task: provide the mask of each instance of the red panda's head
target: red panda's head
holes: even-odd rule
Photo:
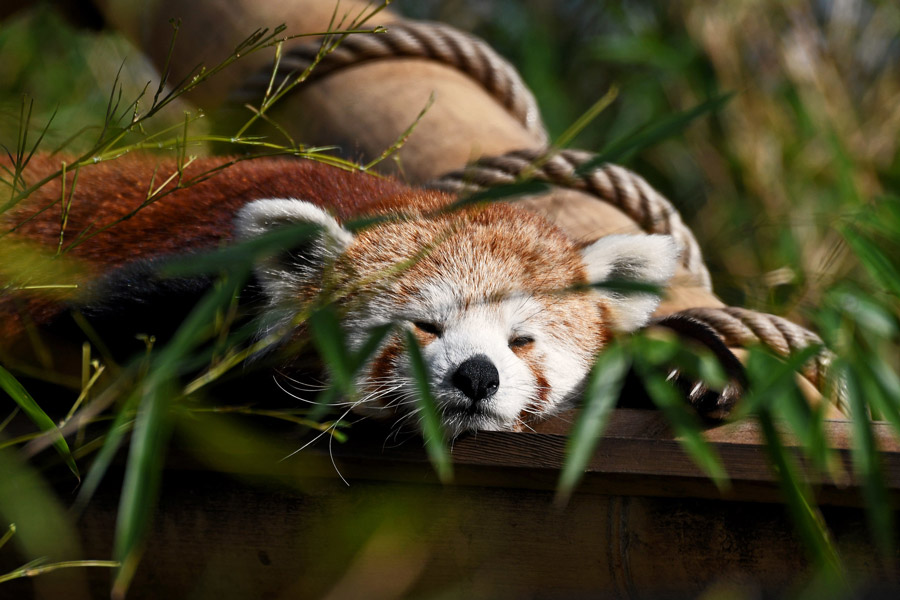
[[[428,216],[385,220],[353,235],[320,207],[298,200],[260,200],[244,206],[236,221],[237,236],[246,240],[287,223],[307,223],[319,226],[319,235],[298,253],[265,260],[256,271],[268,300],[271,327],[285,326],[324,283],[341,293],[344,324],[351,348],[360,348],[374,328],[390,323],[396,326],[362,370],[357,382],[358,412],[373,414],[398,413],[416,420],[416,388],[405,347],[405,328],[416,336],[429,369],[431,388],[448,431],[517,429],[533,417],[551,414],[578,393],[596,355],[616,332],[630,332],[644,325],[659,301],[653,293],[622,294],[585,285],[612,278],[663,284],[672,276],[678,253],[670,236],[608,236],[586,246],[578,245],[553,225],[533,213],[505,204]]]

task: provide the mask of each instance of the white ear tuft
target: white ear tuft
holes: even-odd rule
[[[353,236],[322,208],[305,201],[290,199],[264,199],[248,203],[237,214],[235,220],[235,237],[240,240],[249,240],[286,226],[307,224],[316,226],[318,232],[301,240],[294,246],[273,255],[259,259],[254,270],[268,300],[269,308],[266,327],[276,326],[281,327],[290,323],[298,308],[298,298],[304,290],[309,290],[311,285],[320,286],[323,269],[327,263],[339,257],[353,241]]]
[[[334,243],[338,250],[344,250],[352,241],[353,235],[343,228],[333,217],[320,207],[305,201],[293,199],[263,199],[247,203],[237,214],[235,220],[235,232],[238,239],[246,240],[266,233],[282,226],[306,223],[321,226],[330,244]]]
[[[665,235],[610,235],[596,241],[582,250],[582,257],[590,283],[598,283],[608,280],[629,281],[653,284],[661,286],[665,285],[675,272],[679,251],[672,237]],[[621,332],[631,332],[645,325],[659,303],[659,296],[645,292],[623,293],[600,288],[598,293],[608,298],[613,320],[612,328]]]

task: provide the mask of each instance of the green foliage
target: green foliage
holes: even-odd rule
[[[591,372],[585,389],[583,409],[574,426],[567,442],[567,457],[558,485],[557,502],[565,502],[571,494],[579,481],[607,425],[610,413],[618,399],[629,366],[628,357],[621,346],[612,346],[599,356]]]
[[[68,444],[60,434],[54,422],[9,371],[0,366],[0,386],[41,431],[47,432],[54,437],[53,445],[64,459],[67,465],[74,475],[80,479],[79,469],[73,458]]]

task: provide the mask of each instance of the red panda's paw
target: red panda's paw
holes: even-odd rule
[[[724,385],[715,388],[708,383],[688,375],[677,368],[671,368],[666,376],[682,393],[686,401],[702,417],[712,420],[722,420],[728,417],[743,394],[747,385],[745,370],[742,363],[723,342],[717,333],[704,323],[688,316],[676,314],[653,321],[652,326],[667,329],[676,333],[681,340],[689,345],[697,345],[703,350],[711,352],[721,367],[727,379]]]

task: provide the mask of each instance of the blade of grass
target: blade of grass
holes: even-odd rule
[[[885,361],[883,357],[873,353],[867,356],[867,362],[857,366],[861,368],[866,368],[869,372],[862,377],[866,379],[870,378],[880,387],[880,393],[873,394],[870,404],[877,410],[879,414],[890,422],[896,434],[900,437],[900,377]]]
[[[584,395],[583,407],[567,440],[566,449],[566,457],[557,486],[556,501],[558,505],[565,504],[582,477],[585,469],[607,425],[610,412],[616,404],[631,360],[622,346],[614,343],[599,355],[589,376]]]
[[[77,561],[67,561],[45,564],[39,564],[31,563],[8,573],[0,575],[0,584],[16,579],[26,577],[32,577],[57,570],[69,568],[87,568],[94,567],[115,568],[119,566],[119,563],[115,561],[97,560],[81,560]]]
[[[804,365],[822,350],[816,346],[810,346],[794,353],[786,358],[776,357],[766,348],[759,346],[752,346],[747,349],[748,357],[746,364],[746,372],[749,383],[748,390],[741,402],[732,416],[733,420],[740,420],[757,411],[768,407],[769,403],[780,397],[779,394],[788,381],[793,382],[796,373],[801,370]]]
[[[239,265],[248,269],[257,263],[260,259],[277,254],[287,248],[295,247],[321,234],[321,227],[313,224],[296,224],[282,227],[250,239],[218,249],[187,258],[174,259],[163,267],[162,274],[167,277],[178,277],[219,272],[223,270],[230,270]]]
[[[77,479],[81,479],[80,472],[67,443],[52,420],[44,411],[15,377],[0,365],[0,386],[41,431],[55,438],[53,444],[67,466]]]
[[[2,549],[5,544],[15,535],[16,531],[16,527],[15,523],[11,523],[8,528],[7,532],[0,538],[0,549]]]
[[[553,143],[553,148],[563,148],[569,145],[574,138],[601,113],[615,101],[618,96],[619,91],[617,86],[612,85],[608,91],[561,134]]]
[[[328,367],[332,382],[341,394],[348,395],[352,394],[353,380],[353,367],[351,359],[344,342],[345,336],[333,306],[328,305],[313,312],[309,319],[310,331],[314,345]]]
[[[821,514],[810,502],[811,494],[791,457],[787,452],[776,429],[773,418],[768,410],[761,410],[758,414],[758,420],[766,441],[765,450],[776,473],[778,482],[794,524],[801,539],[815,566],[822,571],[833,574],[843,581],[841,561]]]
[[[494,186],[487,189],[473,193],[458,200],[444,208],[441,212],[449,213],[469,206],[506,200],[510,198],[543,194],[549,192],[551,188],[549,184],[537,181],[525,181],[514,183]]]
[[[421,423],[427,454],[441,482],[447,483],[453,479],[452,461],[446,443],[445,435],[434,398],[429,385],[429,373],[416,338],[411,331],[405,330],[406,345],[413,377],[418,393],[418,404],[421,415]]]
[[[735,419],[743,418],[755,411],[766,410],[775,418],[782,420],[800,442],[802,451],[812,462],[815,467],[830,474],[836,481],[844,478],[843,467],[834,451],[829,448],[824,429],[824,407],[813,411],[797,384],[797,373],[806,362],[821,350],[817,347],[812,346],[794,354],[785,360],[760,347],[751,347],[746,365],[748,381],[748,392],[735,414]]]
[[[112,598],[124,598],[142,554],[144,538],[152,516],[162,475],[162,465],[165,449],[171,428],[169,408],[177,389],[170,369],[158,368],[144,383],[144,393],[135,422],[118,509],[113,556],[120,565],[113,581]]]
[[[678,437],[678,441],[692,460],[715,484],[721,490],[727,490],[730,485],[727,473],[718,454],[703,436],[703,429],[695,414],[691,412],[678,390],[657,371],[654,366],[648,364],[641,359],[641,355],[638,351],[635,356],[635,368],[640,376],[644,386],[654,404],[663,412],[667,421]]]
[[[876,283],[883,287],[895,296],[900,296],[900,271],[894,263],[866,236],[851,227],[844,227],[840,229],[844,238],[851,247],[869,274]]]
[[[82,513],[95,492],[120,448],[125,435],[133,425],[134,412],[139,400],[138,393],[131,393],[123,405],[117,411],[113,422],[106,434],[106,438],[97,455],[92,462],[82,485],[81,485],[71,510],[76,517]]]
[[[884,475],[877,446],[867,411],[866,400],[878,395],[880,391],[871,379],[859,376],[864,374],[852,363],[844,362],[834,366],[842,375],[851,409],[851,421],[854,443],[851,450],[855,471],[860,475],[867,508],[866,512],[869,523],[869,527],[879,549],[884,557],[894,556],[894,527],[891,501],[884,483]]]
[[[114,556],[121,564],[113,583],[112,594],[113,598],[124,598],[141,557],[144,539],[156,501],[161,477],[165,448],[172,427],[170,406],[178,396],[178,376],[183,363],[190,355],[191,350],[207,338],[213,327],[217,311],[228,303],[247,275],[238,271],[223,279],[201,300],[178,329],[173,338],[152,360],[147,376],[142,384],[140,404],[136,417],[119,505],[115,536]]]
[[[734,93],[728,93],[714,98],[685,111],[666,117],[648,125],[625,137],[606,146],[597,156],[578,167],[575,173],[582,174],[608,162],[622,162],[639,151],[656,144],[665,139],[681,132],[693,121],[707,114],[719,111],[732,97]]]
[[[348,358],[340,358],[336,360],[346,360],[345,366],[338,367],[346,371],[349,384],[347,395],[355,395],[354,383],[356,376],[378,349],[384,340],[394,330],[394,324],[386,324],[372,329],[364,342],[356,352],[352,352],[347,349],[342,329],[331,326],[331,331],[337,335],[342,349],[335,349],[329,350],[340,356],[344,355]],[[333,404],[341,393],[337,386],[331,385],[319,395],[315,406],[310,414],[310,419],[320,419],[331,409]],[[327,335],[328,328],[323,332]]]

